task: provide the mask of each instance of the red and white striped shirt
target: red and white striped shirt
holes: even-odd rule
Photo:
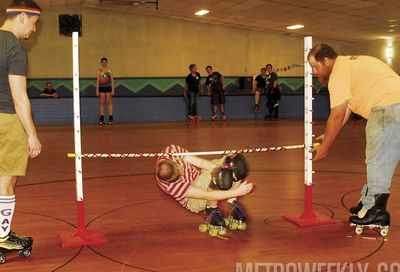
[[[200,171],[194,166],[188,163],[183,161],[182,157],[169,155],[171,156],[160,157],[157,161],[164,160],[169,160],[175,162],[178,166],[182,174],[180,178],[176,181],[172,183],[166,182],[156,177],[158,184],[163,191],[176,199],[177,202],[187,209],[188,199],[186,196],[191,185],[200,175]],[[177,145],[169,145],[161,152],[166,153],[175,153],[188,152],[188,150],[181,147]]]

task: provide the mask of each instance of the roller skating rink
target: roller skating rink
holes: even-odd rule
[[[0,271],[14,272],[27,271],[214,271],[235,271],[237,264],[256,263],[308,263],[312,262],[357,263],[368,263],[371,268],[382,262],[399,263],[400,237],[399,233],[400,211],[400,186],[399,168],[393,179],[388,209],[392,217],[390,231],[386,237],[382,237],[379,230],[366,228],[358,235],[348,221],[348,208],[357,204],[360,197],[360,191],[366,180],[364,160],[365,137],[363,121],[351,121],[343,130],[327,159],[314,164],[313,206],[315,211],[336,220],[336,224],[305,228],[301,228],[283,219],[283,215],[302,211],[304,199],[304,156],[303,149],[251,154],[246,155],[250,168],[249,180],[255,184],[254,192],[239,199],[247,214],[246,230],[233,231],[226,227],[225,240],[199,232],[199,225],[204,222],[203,214],[194,214],[183,208],[159,189],[154,178],[155,159],[83,159],[86,218],[87,227],[101,229],[107,236],[109,243],[93,247],[61,248],[57,232],[76,229],[75,177],[73,160],[66,155],[74,150],[72,126],[38,126],[38,133],[45,147],[41,156],[31,161],[27,176],[20,179],[17,186],[18,203],[12,229],[17,233],[32,236],[35,241],[31,256],[25,259],[14,253],[7,254],[7,263],[0,267]],[[244,121],[213,122],[203,120],[195,126],[182,122],[151,124],[119,124],[101,127],[94,125],[82,126],[82,144],[84,152],[158,152],[170,144],[178,144],[192,151],[218,150],[235,148],[303,144],[303,120],[282,120],[278,122]],[[323,132],[325,122],[317,120],[314,129],[316,134]],[[221,201],[220,209],[226,219],[230,206]]]

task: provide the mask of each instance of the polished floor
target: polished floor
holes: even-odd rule
[[[153,175],[155,159],[84,159],[84,170],[86,217],[87,228],[101,228],[107,235],[111,242],[100,246],[76,248],[61,248],[57,233],[63,230],[74,230],[76,223],[74,160],[67,158],[67,152],[73,152],[73,129],[69,126],[44,126],[37,128],[44,148],[41,156],[30,161],[28,176],[19,180],[17,190],[17,212],[12,226],[16,232],[33,236],[35,241],[32,257],[24,259],[14,254],[8,255],[8,262],[0,266],[0,271],[186,271],[246,271],[246,265],[254,271],[256,264],[302,265],[319,263],[352,264],[368,265],[371,271],[379,271],[375,268],[382,262],[394,265],[399,262],[400,240],[399,234],[400,212],[399,170],[393,180],[389,209],[392,215],[392,225],[386,240],[373,230],[358,236],[346,221],[349,215],[346,208],[358,202],[360,189],[366,180],[364,161],[364,121],[351,121],[343,130],[328,158],[315,164],[313,209],[336,220],[336,224],[306,228],[300,228],[282,219],[282,215],[293,212],[301,212],[303,205],[303,150],[297,150],[252,154],[247,156],[252,171],[248,179],[256,185],[254,191],[240,200],[246,208],[249,217],[247,230],[243,232],[229,232],[226,239],[212,238],[198,231],[198,226],[203,220],[202,216],[188,212],[158,188]],[[300,144],[303,142],[303,122],[299,120],[282,120],[277,122],[251,121],[203,122],[196,123],[120,124],[111,127],[86,126],[82,127],[83,141],[83,152],[91,153],[104,152],[155,152],[172,143],[181,145],[192,151],[201,151]],[[315,134],[323,132],[324,122],[315,123]],[[226,204],[221,203],[222,210],[226,211]]]

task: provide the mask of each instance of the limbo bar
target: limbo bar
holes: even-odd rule
[[[256,153],[276,151],[280,151],[296,149],[301,149],[306,148],[304,144],[300,145],[279,146],[271,147],[249,148],[244,149],[240,149],[217,151],[191,152],[179,153],[161,153],[163,152],[155,153],[91,153],[81,154],[80,157],[85,158],[151,158],[169,156],[182,156],[191,155],[196,156],[219,155],[228,155],[248,153]],[[73,153],[69,153],[68,156],[70,158],[74,158],[79,155]],[[319,143],[314,143],[313,145],[314,147],[319,145]]]

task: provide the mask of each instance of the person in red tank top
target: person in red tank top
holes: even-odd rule
[[[108,66],[108,59],[104,57],[101,60],[101,66],[99,70],[97,75],[96,94],[100,99],[99,120],[99,124],[102,125],[104,124],[104,107],[105,103],[107,104],[108,114],[108,124],[111,125],[113,124],[113,109],[112,98],[115,93],[114,82],[114,78],[111,70]]]

